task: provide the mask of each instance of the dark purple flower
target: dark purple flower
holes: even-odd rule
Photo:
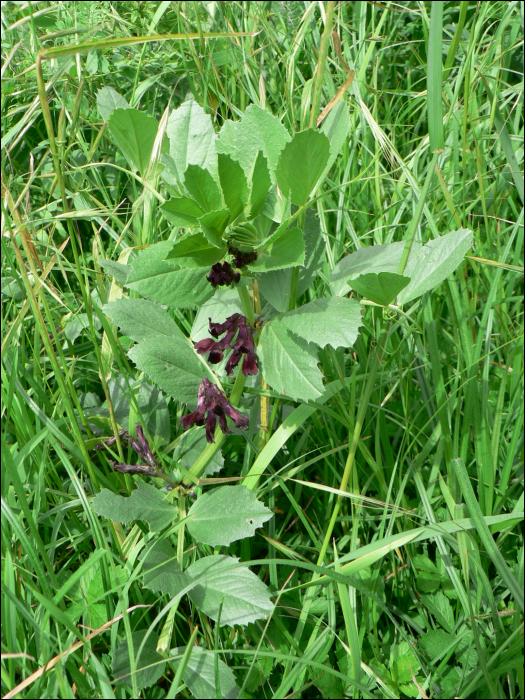
[[[156,475],[159,470],[163,471],[162,467],[159,467],[152,453],[148,442],[144,435],[142,425],[137,422],[136,429],[137,439],[134,439],[125,429],[119,429],[118,433],[119,437],[123,443],[128,442],[136,453],[147,462],[147,465],[139,464],[131,465],[123,463],[118,463],[113,460],[108,460],[115,471],[132,474],[152,475]],[[94,446],[96,450],[101,450],[108,446],[112,446],[116,441],[115,435]]]
[[[253,337],[253,331],[245,316],[237,313],[226,319],[224,323],[213,323],[209,317],[209,333],[218,340],[214,341],[209,338],[198,341],[195,345],[196,353],[203,354],[209,353],[208,360],[211,364],[216,364],[222,360],[226,349],[234,350],[228,359],[225,367],[227,375],[230,376],[244,354],[247,356],[243,359],[242,371],[245,376],[258,374],[256,362],[258,358],[255,352]],[[232,341],[237,333],[237,337],[233,345]],[[224,334],[223,339],[218,338]]]
[[[207,280],[211,283],[213,287],[222,286],[226,285],[227,286],[240,281],[240,273],[232,268],[231,264],[227,262],[221,263],[219,262],[212,265],[209,275],[207,276]]]
[[[143,465],[139,464],[133,465],[122,463],[118,463],[114,460],[108,459],[108,461],[112,467],[114,471],[136,475],[142,475],[155,476],[157,472],[153,467],[147,465]]]
[[[233,247],[229,247],[228,251],[230,255],[234,256],[233,261],[232,259],[233,265],[237,268],[242,268],[257,260],[258,255],[257,251],[247,252],[240,251],[239,249]]]
[[[197,410],[182,417],[180,420],[185,430],[192,424],[200,425],[206,425],[206,436],[207,442],[211,443],[215,442],[214,436],[217,420],[218,419],[220,429],[226,434],[230,432],[227,425],[226,416],[230,417],[239,428],[246,429],[249,423],[248,418],[243,415],[231,406],[226,397],[222,394],[218,388],[214,385],[205,377],[200,384],[197,397],[198,401]]]

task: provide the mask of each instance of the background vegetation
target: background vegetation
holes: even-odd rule
[[[192,697],[174,661],[164,665],[156,684],[140,692],[141,676],[114,684],[121,641],[154,624],[165,644],[161,653],[197,642],[228,664],[244,697],[523,697],[523,597],[510,592],[523,577],[523,2],[444,2],[442,36],[435,36],[430,2],[337,2],[326,62],[319,55],[327,2],[3,2],[2,6],[2,692],[5,697]],[[89,502],[102,486],[127,495],[140,478],[116,474],[93,448],[98,436],[142,422],[162,459],[170,465],[184,408],[158,392],[128,360],[126,342],[100,311],[111,293],[111,278],[97,260],[128,261],[137,249],[168,238],[170,229],[158,210],[145,206],[144,190],[108,136],[96,103],[97,92],[107,85],[156,119],[191,96],[212,115],[217,128],[253,103],[269,109],[292,132],[308,127],[312,103],[327,106],[353,69],[356,78],[342,97],[350,108],[351,134],[323,186],[325,194],[316,204],[326,251],[323,267],[303,298],[309,301],[324,296],[332,269],[343,256],[365,246],[402,240],[417,208],[419,188],[432,177],[417,235],[423,241],[461,226],[473,230],[475,247],[448,282],[409,307],[385,342],[382,362],[364,415],[358,411],[383,319],[381,309],[366,306],[365,327],[354,348],[319,353],[326,382],[342,380],[344,388],[304,418],[300,430],[281,433],[279,448],[265,466],[257,494],[276,514],[254,537],[221,549],[246,561],[273,592],[277,608],[269,620],[242,627],[217,627],[185,599],[169,615],[164,609],[168,599],[143,586],[140,555],[150,535],[144,522],[124,527],[97,517]],[[234,434],[222,447],[223,478],[248,474],[263,445]],[[312,587],[316,564],[331,574],[367,553],[372,559],[346,583],[334,577]],[[336,506],[357,416],[363,425],[345,499]],[[37,51],[91,41],[93,50],[49,55],[41,62],[44,85],[37,86]],[[271,434],[297,405],[269,393]],[[133,36],[193,32],[201,38],[132,43]],[[174,313],[176,323],[188,334],[197,309]],[[454,531],[438,524],[471,515],[472,528]],[[201,32],[250,32],[251,36],[204,39]],[[390,537],[399,536],[399,545],[382,556],[378,548]],[[335,529],[325,552],[322,544],[336,507]],[[319,65],[325,65],[320,94],[312,90]],[[439,52],[431,47],[442,40],[442,73],[439,79]],[[50,143],[47,120],[52,123],[57,143]],[[434,169],[433,150],[443,146]]]

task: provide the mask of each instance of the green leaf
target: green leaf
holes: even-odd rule
[[[221,626],[246,625],[269,615],[273,608],[270,598],[270,592],[266,585],[252,572],[248,568],[241,565],[234,566],[240,562],[238,558],[221,555],[211,555],[200,559],[193,563],[185,572],[188,583],[200,579],[198,583],[189,591],[189,596],[195,605],[205,614],[216,622],[222,601],[222,606],[220,622]]]
[[[166,663],[162,656],[156,651],[158,636],[152,633],[148,638],[139,657],[137,658],[142,643],[147,633],[146,629],[132,632],[132,647],[134,652],[137,684],[139,690],[146,688],[156,683],[164,673]],[[130,662],[130,654],[127,637],[120,642],[115,651],[112,666],[114,681],[117,685],[132,685]]]
[[[479,658],[472,631],[470,629],[461,639],[455,650],[455,660],[468,669],[478,667],[479,663]],[[484,638],[480,636],[480,642]]]
[[[130,424],[129,417],[131,412],[133,422],[137,420],[136,407],[138,403],[139,412],[138,416],[149,435],[161,438],[166,444],[170,439],[170,423],[168,407],[165,399],[161,391],[143,376],[135,382],[127,380],[121,375],[115,375],[108,382],[109,397],[115,419],[118,425],[131,430],[135,426]],[[90,408],[83,408],[86,417],[104,416],[108,419],[105,423],[109,424],[110,413],[107,400],[102,406]],[[90,427],[96,435],[102,435],[102,430],[90,421]],[[131,392],[134,398],[131,400]]]
[[[176,557],[176,553],[169,543],[165,540],[159,539],[149,551],[142,558],[142,569],[144,577],[144,586],[149,589],[162,594],[166,594],[172,597],[181,591],[187,584],[185,576],[181,569]]]
[[[149,338],[135,346],[127,353],[140,370],[144,371],[161,389],[177,400],[184,403],[196,404],[198,387],[204,376],[213,379],[205,363],[199,357],[194,350],[190,342],[186,339],[173,338],[172,340],[157,336]]]
[[[274,390],[293,399],[306,401],[318,398],[323,392],[322,376],[317,365],[318,360],[315,346],[309,344],[301,338],[297,338],[291,335],[281,321],[275,319],[264,325],[257,349],[262,365],[262,372],[265,379]]]
[[[218,210],[222,207],[222,196],[218,185],[209,171],[205,170],[197,165],[189,165],[184,175],[184,186],[190,196],[202,211],[206,213]]]
[[[185,431],[178,439],[177,446],[173,456],[173,465],[180,463],[183,468],[190,470],[195,462],[207,445],[205,431],[205,427],[198,427]],[[214,455],[203,473],[202,477],[210,477],[222,469],[224,465],[224,459],[219,449]]]
[[[319,220],[312,208],[308,208],[306,212],[304,231],[305,255],[305,266],[299,270],[299,276],[297,293],[300,297],[308,288],[322,266],[325,253],[324,241],[321,235]],[[289,298],[292,274],[292,270],[290,268],[258,274],[259,289],[264,298],[271,303],[274,308],[281,312],[287,311],[289,307]]]
[[[256,261],[249,265],[249,269],[255,272],[263,272],[271,270],[276,270],[298,266],[303,266],[305,257],[305,247],[303,233],[299,228],[294,228],[287,231],[271,244],[268,247],[263,253],[260,253]]]
[[[103,121],[107,122],[110,116],[115,109],[131,109],[131,107],[127,101],[112,87],[104,86],[97,94],[97,107]]]
[[[61,319],[61,322],[64,328],[64,335],[72,343],[82,334],[84,330],[89,330],[90,326],[89,316],[85,313],[79,313],[75,315],[68,314]],[[100,330],[101,326],[100,320],[95,315],[93,318],[93,323],[96,330]]]
[[[443,657],[451,643],[455,639],[453,635],[446,632],[442,629],[437,629],[424,633],[419,640],[419,645],[424,652],[428,655],[431,660],[435,659],[439,659]]]
[[[404,273],[411,278],[411,283],[399,294],[398,304],[404,304],[435,288],[454,272],[472,245],[472,232],[467,229],[458,229],[428,242],[418,250],[414,256],[410,256]]]
[[[242,306],[236,289],[217,289],[213,297],[204,303],[200,308],[195,318],[191,332],[191,338],[194,343],[204,338],[211,337],[208,332],[209,326],[209,318],[216,323],[223,323],[227,318],[235,313],[243,313]]]
[[[187,525],[190,534],[199,542],[213,546],[227,546],[234,541],[253,536],[255,530],[272,517],[273,513],[266,508],[256,497],[255,493],[242,485],[218,487],[202,495],[192,506],[189,512],[190,519]]]
[[[119,284],[124,285],[127,279],[130,270],[130,266],[125,264],[120,263],[115,261],[103,259],[99,259],[98,264],[114,277]]]
[[[91,501],[94,511],[110,520],[125,523],[138,519],[144,520],[149,523],[151,531],[159,531],[171,523],[177,516],[177,509],[168,502],[165,496],[156,487],[141,481],[137,481],[137,488],[132,493],[130,497],[123,497],[103,488]]]
[[[264,206],[272,183],[267,163],[267,159],[264,156],[262,151],[259,151],[250,170],[248,179],[249,183],[249,218],[252,219],[259,214]]]
[[[173,197],[166,201],[160,208],[165,218],[177,228],[186,228],[198,225],[198,218],[202,216],[204,212],[197,204],[194,200],[186,196]]]
[[[422,594],[420,595],[424,605],[428,610],[434,616],[436,620],[447,632],[451,633],[454,626],[454,617],[452,608],[450,603],[442,591],[439,591],[430,595]]]
[[[159,336],[184,338],[183,334],[169,314],[157,304],[143,299],[137,299],[126,297],[122,297],[104,306],[104,313],[120,328],[122,333],[136,342],[139,342],[150,337]]]
[[[218,248],[210,243],[203,233],[199,233],[187,235],[177,241],[168,255],[166,259],[175,261],[181,267],[204,267],[209,268],[226,254],[227,251],[226,247]]]
[[[216,654],[197,646],[193,646],[187,665],[181,677],[193,696],[198,700],[205,700],[218,697],[217,692],[215,670],[215,664],[218,663],[218,671],[221,695],[226,700],[235,700],[238,696],[239,690],[236,684],[234,674],[224,661],[216,658]],[[180,656],[185,653],[187,647],[179,647],[171,650],[170,654]],[[181,660],[174,659],[170,662],[175,671]]]
[[[185,173],[189,165],[197,165],[215,175],[217,171],[217,157],[215,149],[216,136],[213,127],[211,116],[205,113],[201,106],[193,100],[185,101],[178,109],[172,111],[168,120],[166,131],[170,144],[170,155],[176,170],[176,175],[179,183],[183,182]]]
[[[292,203],[298,206],[304,205],[321,176],[328,161],[329,153],[329,140],[325,135],[309,127],[309,129],[296,133],[283,150],[280,156],[276,172],[277,182],[281,191],[286,198],[290,192]]]
[[[218,154],[218,169],[221,186],[223,192],[224,200],[229,211],[231,220],[235,220],[244,210],[248,203],[249,192],[248,191],[248,182],[245,174],[239,162],[224,154]]]
[[[410,278],[396,273],[388,272],[374,272],[361,275],[351,280],[351,285],[353,289],[366,298],[378,304],[387,306],[394,301],[400,291],[409,284]]]
[[[409,683],[412,679],[411,669],[415,676],[421,666],[410,644],[404,640],[392,647],[390,657],[390,669],[393,681],[397,683]]]
[[[352,347],[359,333],[359,327],[363,325],[361,306],[356,300],[336,297],[329,297],[315,300],[287,313],[280,320],[287,329],[310,343],[315,343],[321,347],[329,345],[335,348],[340,347]]]
[[[199,220],[203,232],[209,242],[213,245],[220,248],[224,245],[222,238],[224,232],[231,218],[230,211],[224,208],[219,210],[210,212],[201,217]]]
[[[199,268],[186,268],[182,269],[170,262],[166,262],[165,258],[174,246],[173,242],[162,242],[149,247],[140,253],[132,263],[126,286],[155,301],[177,308],[186,308],[200,305],[213,295],[214,290],[206,279],[206,272]]]
[[[396,243],[364,247],[340,260],[335,266],[330,277],[330,285],[333,296],[344,296],[352,289],[351,280],[368,273],[388,272],[397,274],[405,243]],[[414,248],[418,248],[419,244],[414,244]]]
[[[158,124],[155,118],[135,109],[127,109],[119,108],[112,111],[108,124],[111,134],[117,144],[128,160],[139,172],[143,177],[147,172],[149,167],[152,149],[158,130]]]
[[[278,119],[262,108],[252,104],[246,110],[238,122],[226,121],[220,132],[217,143],[217,152],[228,154],[235,160],[239,161],[244,171],[248,173],[260,151],[262,151],[268,162],[272,182],[276,182],[274,174],[282,150],[290,139],[288,132]]]
[[[340,101],[330,112],[323,122],[319,131],[329,139],[329,157],[323,173],[325,176],[337,158],[342,152],[344,144],[348,136],[348,132],[350,124],[350,119],[347,106],[344,101]]]

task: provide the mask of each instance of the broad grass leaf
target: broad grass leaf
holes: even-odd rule
[[[359,333],[359,329],[363,324],[361,312],[361,306],[356,300],[336,297],[328,297],[315,300],[285,314],[280,320],[287,329],[310,343],[314,343],[322,347],[329,345],[335,348],[340,347],[352,347]]]
[[[239,121],[226,121],[220,132],[217,142],[217,152],[230,155],[234,160],[238,160],[246,173],[250,170],[259,151],[262,151],[267,160],[272,182],[275,182],[275,172],[281,151],[290,140],[290,136],[279,120],[268,111],[252,104],[246,110]]]
[[[328,161],[329,153],[329,140],[325,135],[309,127],[309,129],[296,133],[283,150],[280,156],[276,172],[277,182],[282,193],[286,198],[290,192],[291,202],[298,206],[304,205],[322,174]]]
[[[94,511],[110,520],[125,523],[138,519],[144,520],[149,523],[151,531],[159,531],[171,523],[177,516],[177,509],[169,503],[159,489],[142,481],[137,481],[137,487],[129,497],[120,496],[106,489],[102,489],[91,501]]]
[[[231,220],[234,220],[244,211],[248,204],[249,194],[248,181],[245,173],[238,161],[225,154],[218,154],[218,170],[220,181],[225,203],[230,213]]]
[[[199,542],[213,546],[227,546],[234,541],[253,536],[255,530],[272,517],[272,512],[268,510],[264,504],[258,501],[254,492],[241,485],[218,487],[202,495],[192,506],[188,514],[191,518],[187,525],[190,534]]]
[[[394,301],[400,291],[409,284],[411,278],[392,272],[374,272],[361,275],[351,280],[351,287],[362,296],[378,304],[387,306]]]
[[[262,364],[262,371],[266,381],[274,390],[295,400],[316,400],[323,392],[322,376],[317,365],[318,360],[315,347],[304,340],[291,335],[284,324],[279,319],[274,319],[263,327],[257,350]]]
[[[270,614],[273,608],[270,598],[270,592],[266,585],[252,572],[246,567],[241,565],[235,566],[240,559],[223,555],[210,555],[196,561],[184,572],[189,583],[196,579],[200,579],[198,583],[190,590],[188,595],[196,606],[213,620],[217,621],[220,607],[222,602],[220,622],[221,626],[245,625]]]
[[[326,175],[337,158],[342,152],[343,146],[348,136],[348,132],[350,124],[350,119],[347,106],[344,101],[340,101],[330,112],[323,122],[319,131],[329,139],[329,157],[322,175]]]
[[[188,166],[184,176],[184,186],[191,198],[205,214],[220,209],[222,205],[222,197],[221,192],[217,183],[210,172],[197,165],[192,164]]]
[[[176,170],[177,178],[179,183],[183,182],[185,173],[189,165],[197,165],[215,175],[217,171],[217,157],[215,149],[216,137],[210,115],[206,114],[203,109],[198,103],[192,99],[185,102],[178,108],[172,111],[169,117],[166,129],[166,134],[170,143],[170,155]]]
[[[172,597],[178,594],[187,584],[184,573],[181,569],[176,557],[176,552],[166,540],[158,540],[155,544],[145,555],[141,557],[142,563],[142,569],[144,577],[144,586],[149,589],[162,594],[166,594]]]
[[[104,306],[104,312],[120,329],[123,335],[127,336],[137,343],[148,338],[158,336],[184,338],[183,333],[169,314],[156,303],[143,299],[138,299],[127,297],[122,297]]]
[[[153,146],[158,130],[158,123],[155,118],[133,108],[118,108],[113,110],[109,118],[108,125],[111,134],[120,149],[132,165],[144,176],[148,170]]]
[[[198,218],[202,216],[204,212],[194,200],[186,196],[173,197],[166,201],[160,208],[161,211],[167,220],[176,228],[188,228],[198,225]]]
[[[300,266],[304,266],[305,254],[305,248],[303,232],[298,228],[294,228],[287,231],[271,244],[264,252],[260,253],[257,259],[254,263],[250,264],[249,269],[255,272],[262,272]]]
[[[128,355],[140,370],[144,371],[162,390],[180,402],[192,404],[196,404],[198,387],[204,376],[213,379],[206,365],[195,352],[190,342],[185,338],[175,338],[168,340],[164,336],[149,337],[129,350]]]
[[[162,656],[156,650],[158,636],[154,633],[150,634],[139,657],[137,658],[141,645],[147,633],[146,628],[132,633],[131,641],[135,659],[136,669],[136,681],[139,689],[144,689],[156,683],[163,674],[166,663]],[[123,638],[114,653],[112,668],[114,682],[118,685],[132,685],[130,662],[130,652],[127,638]]]
[[[126,282],[126,286],[155,301],[177,308],[186,308],[196,306],[203,303],[212,295],[214,290],[206,279],[206,272],[199,268],[185,268],[181,269],[175,264],[164,260],[174,246],[173,242],[166,241],[154,245],[141,252],[132,263],[131,270]]]
[[[200,700],[205,700],[218,697],[216,685],[215,672],[216,654],[197,646],[193,646],[187,665],[182,675],[182,679],[194,697]],[[218,666],[221,697],[227,700],[235,700],[238,696],[239,690],[236,684],[233,672],[224,661],[218,658]],[[179,647],[171,650],[172,655],[182,656],[186,652],[186,647]],[[172,667],[176,670],[180,660],[171,660]]]
[[[410,284],[399,294],[398,303],[404,304],[435,288],[454,272],[472,245],[472,232],[468,229],[459,229],[427,242],[415,255],[410,257],[404,272],[411,279]]]

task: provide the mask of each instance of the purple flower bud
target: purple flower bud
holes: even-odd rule
[[[154,468],[150,466],[146,465],[137,464],[133,465],[122,463],[118,463],[113,460],[108,460],[114,471],[131,474],[132,475],[142,475],[155,476],[156,472]]]
[[[214,347],[215,343],[211,338],[205,338],[195,343],[194,346],[195,349],[198,354],[205,354],[210,351]]]
[[[253,352],[248,352],[243,359],[242,370],[243,375],[246,377],[249,375],[257,375],[258,369],[256,362],[258,356]]]

